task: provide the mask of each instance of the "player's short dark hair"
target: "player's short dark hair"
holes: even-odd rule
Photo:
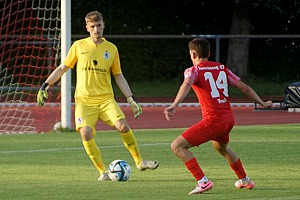
[[[86,16],[85,19],[86,23],[90,22],[94,22],[103,21],[103,17],[101,13],[97,11],[91,11],[93,12],[89,12]]]
[[[188,46],[191,51],[192,50],[196,51],[197,55],[198,53],[199,58],[205,58],[209,57],[210,49],[210,45],[208,41],[206,39],[202,38],[196,38],[192,40],[188,43]]]

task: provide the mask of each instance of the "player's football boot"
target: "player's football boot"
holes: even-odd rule
[[[143,160],[137,168],[141,171],[148,169],[154,170],[155,169],[159,166],[159,162],[157,161],[151,161]]]
[[[200,194],[209,190],[212,189],[213,185],[214,184],[210,181],[206,181],[208,182],[198,183],[197,182],[196,188],[189,193],[189,195],[198,194]]]
[[[241,179],[235,182],[235,186],[240,189],[243,188],[251,189],[255,186],[254,185],[253,181],[249,179],[245,180],[246,179]]]
[[[101,173],[98,179],[98,181],[107,181],[111,180],[109,177],[107,172],[103,172],[102,175]]]

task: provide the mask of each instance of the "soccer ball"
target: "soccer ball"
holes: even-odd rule
[[[109,178],[113,181],[127,181],[129,178],[131,174],[131,168],[129,164],[126,161],[122,160],[115,160],[111,162],[108,169],[108,174]]]
[[[55,123],[55,125],[53,126],[53,130],[57,132],[60,132],[61,130],[61,122],[59,122]]]

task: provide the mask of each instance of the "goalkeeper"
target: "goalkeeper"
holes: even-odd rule
[[[101,181],[109,180],[105,165],[101,157],[100,150],[95,142],[94,138],[96,134],[95,126],[99,119],[103,122],[116,128],[121,134],[122,139],[125,146],[129,151],[134,160],[136,165],[139,170],[151,169],[155,169],[159,166],[159,161],[152,161],[142,160],[135,136],[128,124],[124,114],[115,100],[113,90],[111,83],[111,73],[114,77],[116,83],[126,98],[131,107],[134,114],[134,118],[138,118],[142,113],[142,108],[135,100],[126,79],[123,75],[121,69],[118,51],[116,46],[112,43],[103,38],[104,23],[102,14],[97,11],[92,11],[86,15],[85,19],[86,23],[86,29],[90,36],[74,42],[69,51],[64,62],[56,68],[42,85],[38,93],[37,101],[40,106],[44,106],[44,99],[48,99],[47,90],[48,86],[53,84],[58,81],[63,74],[70,68],[76,67],[77,79],[75,93],[75,117],[76,131],[80,132],[84,148],[95,166],[98,170],[100,174],[98,180]]]

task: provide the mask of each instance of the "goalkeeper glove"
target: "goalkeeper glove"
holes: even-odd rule
[[[135,101],[133,96],[131,96],[127,98],[127,102],[129,103],[134,114],[134,117],[135,119],[139,117],[142,113],[142,109],[140,105]]]
[[[47,83],[43,83],[39,90],[37,97],[37,102],[39,106],[43,106],[44,104],[44,98],[47,99],[48,99],[48,95],[47,91],[49,84]]]

